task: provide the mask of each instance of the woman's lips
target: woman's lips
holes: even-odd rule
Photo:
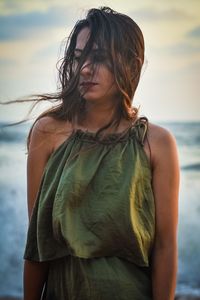
[[[97,83],[89,82],[82,82],[80,85],[80,86],[85,87],[91,87],[97,85]]]

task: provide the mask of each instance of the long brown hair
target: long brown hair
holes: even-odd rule
[[[98,9],[93,8],[88,11],[86,18],[78,21],[71,32],[67,41],[62,62],[58,70],[59,80],[58,92],[57,93],[37,95],[31,100],[37,102],[49,100],[57,104],[40,114],[33,124],[28,137],[28,145],[33,126],[37,120],[45,116],[51,116],[59,120],[65,120],[75,124],[75,119],[80,121],[84,116],[84,103],[85,105],[84,95],[81,95],[78,89],[79,77],[80,71],[87,56],[89,55],[94,44],[97,44],[97,49],[104,50],[106,54],[106,58],[101,56],[93,57],[93,64],[94,68],[99,64],[109,62],[108,66],[113,73],[114,79],[119,91],[119,99],[113,119],[105,126],[98,131],[99,132],[111,126],[118,125],[122,117],[128,120],[134,119],[137,116],[138,110],[132,106],[132,101],[139,82],[142,67],[144,60],[144,40],[142,32],[137,24],[128,16],[117,12],[108,7],[102,7]],[[85,27],[89,28],[90,34],[85,47],[82,52],[78,65],[74,72],[74,53],[77,37],[80,31]]]

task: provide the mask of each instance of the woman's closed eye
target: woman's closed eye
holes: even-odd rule
[[[102,63],[108,60],[107,54],[106,56],[104,53],[95,53],[92,55],[92,59],[93,63],[101,63],[102,61]]]
[[[105,51],[99,50],[93,50],[88,56],[85,60],[89,60],[91,62],[89,63],[96,64],[101,63],[108,62],[109,58],[108,59],[108,55]],[[73,60],[75,61],[73,62],[79,63],[82,57],[82,54],[75,54]]]

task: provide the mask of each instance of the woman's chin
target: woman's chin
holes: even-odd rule
[[[93,94],[95,93],[93,93],[88,92],[84,94],[83,98],[87,101],[97,101],[97,103],[100,99],[101,101],[101,97],[98,97],[100,96]]]

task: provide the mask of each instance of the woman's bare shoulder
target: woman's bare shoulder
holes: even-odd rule
[[[50,133],[48,134],[53,134],[59,132],[63,132],[68,128],[71,126],[69,122],[57,119],[51,116],[45,116],[40,118],[35,122],[35,123],[33,127],[34,130],[39,131],[45,134]]]
[[[148,125],[148,133],[150,140],[151,138],[152,143],[161,144],[167,144],[171,142],[173,140],[174,142],[175,138],[174,135],[168,129],[156,124],[149,122]]]
[[[163,159],[171,152],[176,152],[177,149],[176,140],[172,132],[171,132],[167,129],[159,125],[149,122],[148,131],[148,138],[152,152],[153,160],[156,161]]]
[[[50,116],[45,116],[40,118],[34,123],[34,124],[32,128],[30,140],[31,143],[31,140],[34,144],[38,144],[42,142],[43,146],[48,147],[48,151],[49,153],[53,152],[56,148],[60,144],[65,140],[70,133],[72,127],[70,123],[62,120],[55,119],[54,117]]]

